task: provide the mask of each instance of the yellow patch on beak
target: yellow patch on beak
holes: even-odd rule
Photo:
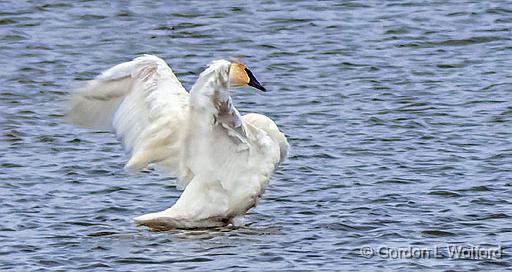
[[[250,78],[246,71],[246,67],[244,64],[238,63],[232,63],[230,67],[229,76],[231,86],[236,87],[243,87],[248,85],[250,81]]]

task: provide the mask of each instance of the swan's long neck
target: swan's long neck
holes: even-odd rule
[[[209,67],[201,74],[191,90],[191,99],[190,103],[191,111],[191,118],[196,118],[190,122],[194,123],[206,123],[210,125],[217,121],[225,124],[233,128],[241,127],[241,117],[238,111],[235,107],[230,96],[230,92],[229,71],[231,63],[225,60],[218,60],[211,63]]]
[[[184,143],[184,164],[188,166],[188,170],[183,172],[191,171],[195,174],[202,173],[215,172],[213,160],[218,156],[216,146],[224,144],[221,129],[218,124],[232,115],[224,113],[232,111],[238,113],[232,104],[229,94],[229,71],[230,63],[221,59],[220,61],[215,61],[203,72],[199,76],[190,93],[190,105],[187,125],[188,127]]]
[[[229,91],[229,72],[230,62],[223,60],[219,60],[211,63],[207,69],[201,73],[198,79],[192,88],[190,101],[191,111],[200,112],[210,115],[218,115],[219,109],[219,102],[230,100]]]

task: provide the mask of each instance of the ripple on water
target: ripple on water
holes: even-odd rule
[[[231,1],[157,3],[139,0],[126,3],[95,1],[36,3],[15,2],[0,3],[0,129],[0,215],[0,270],[47,270],[158,271],[169,269],[265,271],[269,270],[372,270],[384,268],[391,270],[506,270],[512,263],[507,250],[500,260],[449,260],[448,255],[434,260],[392,260],[361,257],[360,246],[433,247],[449,244],[493,246],[511,244],[510,203],[512,150],[512,105],[510,101],[510,35],[512,10],[506,1],[444,1],[436,2],[405,1],[357,1],[244,3]],[[259,205],[247,215],[245,228],[151,232],[135,225],[132,217],[169,207],[180,194],[172,180],[148,171],[135,176],[123,172],[126,157],[121,146],[111,134],[64,125],[61,109],[64,95],[106,68],[144,53],[155,54],[167,60],[188,90],[199,74],[213,58],[240,57],[272,92],[262,94],[244,90],[233,92],[233,99],[242,113],[257,112],[272,117],[289,138],[293,151],[285,164],[278,170]]]

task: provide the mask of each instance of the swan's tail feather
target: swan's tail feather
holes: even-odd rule
[[[134,219],[138,225],[143,225],[148,227],[154,230],[159,230],[161,231],[166,230],[170,230],[174,229],[179,228],[180,225],[178,221],[171,217],[162,215],[161,213],[149,213],[151,214],[147,214],[134,218]]]
[[[203,228],[220,227],[228,225],[231,221],[230,219],[222,218],[210,218],[199,220],[192,220],[184,218],[178,218],[165,212],[160,212],[147,214],[134,218],[135,222],[139,225],[143,225],[148,227],[154,230],[160,231],[178,229],[190,229]]]

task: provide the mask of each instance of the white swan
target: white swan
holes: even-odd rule
[[[201,74],[188,95],[166,62],[155,56],[146,55],[118,65],[104,72],[80,91],[72,94],[66,118],[77,125],[99,129],[113,129],[121,139],[131,157],[125,167],[133,171],[152,166],[163,169],[168,175],[178,176],[178,183],[184,190],[177,202],[170,208],[160,212],[148,214],[135,218],[136,222],[154,229],[194,228],[224,226],[229,224],[240,225],[244,214],[255,205],[267,186],[270,177],[279,163],[286,157],[289,147],[287,140],[272,120],[265,116],[253,113],[241,116],[233,104],[229,92],[230,87],[242,87],[249,86],[266,91],[244,64],[221,60],[213,61],[207,69]]]

